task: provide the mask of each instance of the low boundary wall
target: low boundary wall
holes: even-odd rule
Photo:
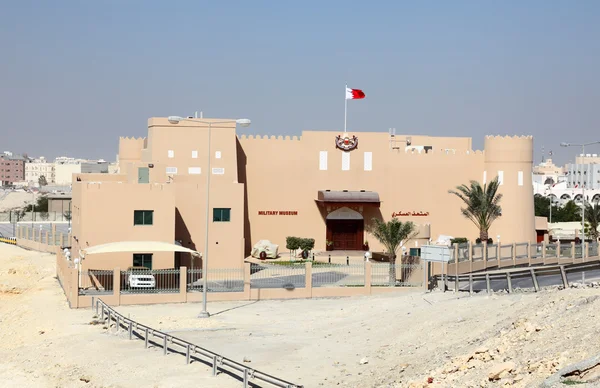
[[[304,266],[305,287],[292,288],[276,287],[269,288],[252,287],[251,263],[244,264],[243,287],[242,291],[224,292],[214,292],[209,290],[207,294],[207,300],[211,302],[218,301],[248,301],[274,299],[288,299],[334,297],[343,297],[379,294],[393,292],[402,292],[418,290],[425,290],[426,282],[422,281],[415,281],[426,279],[421,266],[412,272],[410,276],[413,286],[372,286],[371,274],[372,266],[370,262],[365,263],[364,286],[342,286],[312,287],[312,263],[308,262]],[[57,251],[57,277],[62,287],[71,308],[86,308],[91,306],[93,298],[100,298],[108,305],[113,306],[126,305],[201,302],[203,297],[202,292],[198,290],[190,291],[186,276],[188,272],[187,267],[180,267],[178,275],[178,288],[172,289],[167,292],[148,292],[132,293],[122,290],[122,271],[118,268],[113,269],[111,277],[112,285],[106,287],[109,291],[88,292],[83,295],[79,286],[81,282],[79,271],[71,262],[65,258],[62,251]]]

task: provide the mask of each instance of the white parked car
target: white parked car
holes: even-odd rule
[[[156,283],[154,277],[149,269],[145,267],[129,267],[127,271],[127,277],[126,284],[128,288],[155,288]]]

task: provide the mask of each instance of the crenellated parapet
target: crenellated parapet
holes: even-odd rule
[[[533,163],[533,136],[486,136],[484,140],[485,158],[486,162],[499,163],[504,162],[508,162],[512,163],[516,162],[525,163]]]
[[[264,136],[258,135],[250,135],[240,134],[242,135],[238,135],[238,137],[241,141],[252,140],[256,140],[283,141],[299,141],[301,140],[301,136],[285,136],[279,135],[280,136],[271,135],[262,135]]]
[[[119,137],[119,160],[124,162],[141,160],[142,154],[142,150],[144,149],[146,142],[146,138],[142,137],[137,138],[135,137]]]

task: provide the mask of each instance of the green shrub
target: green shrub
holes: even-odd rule
[[[315,239],[311,238],[300,238],[299,241],[299,248],[303,251],[311,251],[314,247],[315,243]]]
[[[300,248],[300,238],[296,237],[288,236],[290,237],[286,237],[286,248],[292,251],[294,251]]]
[[[451,244],[460,244],[467,243],[468,241],[468,239],[463,237],[457,237],[459,238],[455,238],[451,239]]]

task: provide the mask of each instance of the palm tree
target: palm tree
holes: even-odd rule
[[[389,260],[390,265],[389,270],[389,281],[391,286],[394,286],[396,281],[396,272],[395,263],[397,255],[397,250],[408,240],[416,235],[415,224],[411,222],[402,222],[395,218],[387,222],[385,222],[376,218],[373,218],[372,223],[369,227],[369,232],[385,247]]]
[[[585,220],[587,224],[587,233],[595,242],[599,236],[598,227],[600,224],[600,207],[597,202],[592,206],[591,204],[586,202],[585,207]]]
[[[484,184],[483,188],[478,181],[471,181],[469,186],[465,185],[457,186],[456,190],[449,190],[449,193],[456,195],[465,203],[466,207],[460,209],[462,214],[476,225],[479,230],[479,236],[482,241],[487,241],[490,227],[494,220],[501,216],[501,208],[499,204],[503,194],[497,193],[499,186],[499,181],[497,176],[488,184]]]

